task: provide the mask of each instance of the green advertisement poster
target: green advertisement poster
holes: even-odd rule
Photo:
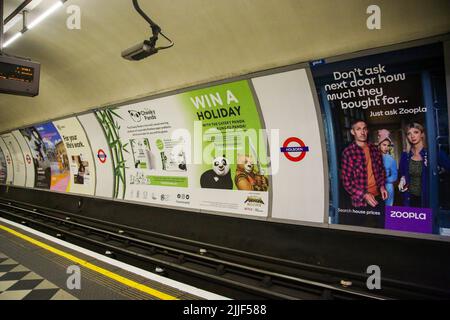
[[[201,188],[240,190],[253,191],[268,191],[267,165],[268,161],[266,142],[260,117],[251,90],[247,81],[240,81],[188,92],[180,95],[181,102],[191,113],[191,119],[194,124],[195,137],[197,138],[200,132],[202,137],[201,150],[195,150],[195,162],[198,163],[200,152],[202,157],[202,161],[199,171],[199,183]]]
[[[266,216],[268,212],[268,194],[269,186],[268,171],[267,140],[263,126],[251,89],[247,81],[239,81],[165,97],[107,109],[97,112],[97,117],[105,132],[113,156],[115,180],[114,191],[115,197],[136,201],[179,207],[187,207],[199,210],[250,215]]]

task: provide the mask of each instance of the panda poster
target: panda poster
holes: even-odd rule
[[[196,174],[193,184],[201,193],[198,203],[199,208],[204,210],[235,213],[260,216],[267,216],[270,185],[268,175],[268,154],[264,127],[249,85],[247,81],[240,81],[188,92],[180,95],[179,99],[184,108],[190,111],[191,120],[194,125],[194,163],[196,163]]]
[[[266,166],[268,161],[266,139],[261,130],[263,127],[247,80],[231,83],[113,108],[97,111],[96,115],[108,138],[114,161],[116,198],[158,204],[164,206],[189,208],[206,211],[263,216],[268,216],[269,182]]]
[[[180,194],[187,194],[186,190],[191,179],[186,160],[186,154],[191,152],[184,140],[184,135],[178,137],[172,134],[177,128],[186,128],[187,123],[173,97],[164,98],[146,101],[115,108],[108,108],[95,113],[105,133],[114,163],[114,197],[127,200],[168,205],[176,205],[191,206],[190,197],[182,203]]]
[[[69,192],[73,193],[82,194],[94,195],[95,189],[95,166],[89,142],[83,129],[77,118],[66,118],[66,119],[55,121],[53,123],[60,135],[67,151],[67,158],[70,176]]]

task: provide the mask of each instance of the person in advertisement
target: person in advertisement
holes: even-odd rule
[[[421,207],[425,208],[429,206],[429,197],[428,176],[429,178],[428,152],[425,141],[425,128],[419,123],[414,122],[407,125],[405,129],[407,147],[401,156],[399,167],[399,171],[400,179],[398,187],[403,196],[403,206],[412,207]],[[441,170],[450,171],[450,160],[444,152],[438,152],[438,165]]]
[[[388,197],[385,201],[385,206],[393,206],[394,202],[394,194],[395,196],[394,184],[397,180],[398,176],[397,164],[395,160],[390,153],[393,145],[392,140],[390,136],[390,132],[386,129],[382,129],[378,131],[378,146],[382,154],[383,160],[386,176],[386,183],[385,188],[388,193]]]
[[[368,142],[368,128],[365,120],[354,120],[351,125],[351,133],[354,139],[352,143],[344,149],[342,156],[342,161],[341,176],[344,188],[351,198],[353,207],[359,208],[369,206],[375,211],[380,212],[380,218],[376,220],[375,225],[367,225],[375,227],[383,227],[384,202],[388,197],[388,193],[385,187],[386,182],[385,171],[382,158],[382,155],[377,146]]]

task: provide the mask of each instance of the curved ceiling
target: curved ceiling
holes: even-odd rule
[[[39,97],[32,98],[0,94],[0,131],[6,130],[91,109],[109,104],[256,71],[326,57],[450,32],[450,1],[446,0],[348,0],[344,1],[326,0],[229,0],[225,1],[197,0],[140,0],[141,6],[162,28],[165,33],[175,41],[175,47],[138,62],[131,62],[121,58],[121,51],[149,37],[149,29],[145,22],[133,9],[131,0],[69,0],[55,13],[35,28],[27,32],[5,50],[9,54],[27,57],[42,63],[41,85]],[[381,7],[382,30],[368,30],[366,26],[366,8],[374,3]],[[74,4],[81,8],[81,30],[69,30],[66,26],[67,15],[66,8]],[[19,0],[6,0],[7,9],[18,5]]]

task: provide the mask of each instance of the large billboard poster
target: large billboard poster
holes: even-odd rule
[[[96,179],[94,162],[91,149],[86,135],[77,118],[67,118],[62,120],[54,121],[53,124],[57,129],[65,148],[67,158],[61,157],[61,160],[68,161],[68,165],[70,174],[70,182],[66,190],[72,193],[94,195]]]
[[[193,139],[192,160],[196,164],[192,185],[200,193],[198,197],[200,209],[237,213],[260,216],[267,216],[269,207],[269,192],[270,188],[268,166],[269,162],[266,130],[247,81],[240,81],[188,92],[177,96],[180,107],[184,111],[186,119],[189,119]]]
[[[54,190],[54,191],[67,192],[70,188],[70,168],[69,161],[66,149],[61,137],[53,123],[49,122],[20,130],[25,139],[30,147],[35,165],[35,187],[38,188]]]
[[[329,134],[329,151],[337,154],[338,171],[335,179],[338,195],[332,194],[337,205],[337,222],[343,224],[424,233],[439,233],[440,211],[448,205],[438,199],[439,190],[445,190],[450,171],[447,105],[446,100],[443,50],[441,43],[426,46],[320,65],[312,68],[324,115],[332,125],[333,137]]]
[[[201,209],[213,211],[266,216],[268,211],[268,201],[269,181],[267,177],[267,155],[266,140],[259,135],[262,127],[253,96],[247,81],[240,81],[158,99],[141,102],[121,107],[102,110],[96,113],[108,139],[115,165],[115,196],[129,200]]]
[[[12,134],[13,133],[8,133],[1,135],[11,155],[14,174],[14,179],[13,184],[17,186],[25,186],[26,180],[26,169],[22,151],[18,143]]]

